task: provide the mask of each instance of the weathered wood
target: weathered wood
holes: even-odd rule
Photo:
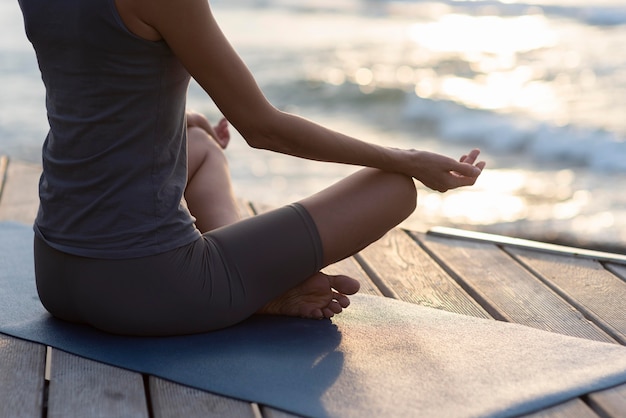
[[[42,416],[44,398],[45,346],[21,340],[0,334],[0,417],[26,418]]]
[[[626,417],[626,384],[588,395],[587,400],[590,406],[600,415],[604,417],[619,418]]]
[[[2,189],[0,204],[0,220],[11,220],[31,224],[34,220],[37,213],[39,203],[38,192],[38,184],[41,171],[41,167],[37,165],[11,160],[7,164],[5,159],[6,171],[4,185]]]
[[[381,296],[382,294],[378,287],[374,283],[359,264],[353,256],[328,266],[321,271],[331,275],[338,275],[343,274],[358,280],[361,286],[359,292],[359,293],[373,295]]]
[[[495,318],[561,334],[607,342],[615,341],[596,326],[587,321],[581,313],[575,310],[565,301],[496,245],[482,242],[425,235],[421,239],[422,244],[427,250],[461,285],[474,298]]]
[[[0,155],[0,204],[1,206],[2,198],[2,194],[6,179],[6,175],[8,164],[8,157],[6,156]]]
[[[433,227],[427,233],[436,236],[464,239],[493,243],[515,247],[532,249],[539,252],[545,252],[555,254],[567,255],[571,257],[589,258],[595,260],[610,261],[622,263],[626,263],[626,255],[605,252],[565,246],[499,235],[458,229],[446,227]]]
[[[255,213],[251,203],[242,199],[237,199],[237,204],[241,218],[246,218],[254,215]]]
[[[253,212],[253,214],[260,214],[277,208],[276,206],[270,205],[265,203],[251,202],[249,204]]]
[[[598,415],[584,402],[580,399],[576,399],[548,408],[538,412],[525,415],[523,415],[523,418],[598,418]]]
[[[547,276],[552,283],[557,282],[599,311],[593,314],[599,322],[619,323],[625,318],[618,318],[623,307],[623,298],[619,295],[614,299],[610,296],[596,296],[606,285],[620,287],[619,281],[595,261],[570,257],[565,260],[561,256],[518,248],[506,248],[537,274]],[[568,305],[561,307],[559,303],[543,300],[554,298],[546,296],[547,292],[534,285],[528,288],[519,290],[521,294],[530,295],[535,299],[533,303],[538,308],[544,308],[537,313],[541,315],[541,326],[547,330],[575,336],[595,334],[594,328],[589,328],[588,322],[568,317]],[[485,263],[483,277],[493,276],[506,279],[500,281],[500,288],[496,293],[495,298],[508,294],[513,295],[516,285],[500,269],[504,263],[507,269],[513,269],[512,265],[500,256],[495,257],[499,250],[494,246],[488,250],[492,255],[488,257],[484,247],[480,260]],[[480,265],[472,265],[472,256],[477,255],[474,250],[490,245],[474,242],[462,241],[464,249],[460,251],[464,256],[457,254],[453,263],[464,277],[480,276]],[[590,402],[596,411],[615,411],[624,407],[621,397],[612,392],[605,391],[589,395]],[[557,417],[588,416],[590,412],[576,401],[576,405],[572,404],[563,405],[556,409],[542,411],[538,416],[545,417],[553,415]],[[448,239],[443,247],[434,236],[430,241],[431,246],[437,248],[437,253],[449,262],[451,257],[446,257],[445,251],[455,244]],[[525,282],[533,283],[527,276],[516,270],[514,277]],[[489,282],[493,286],[498,286],[498,281],[487,280],[487,285],[481,286],[483,292],[487,290]],[[530,302],[523,299],[516,302],[521,306]],[[484,280],[473,277],[469,280],[474,283]],[[610,305],[603,308],[598,306],[605,302]],[[603,416],[621,416],[608,414],[599,414]],[[515,297],[511,296],[510,300],[515,301]],[[605,340],[595,337],[590,339]],[[584,295],[585,290],[590,295]],[[511,301],[505,301],[507,306]]]
[[[608,271],[597,261],[544,253],[518,248],[505,249],[533,272],[545,283],[606,332],[622,344],[626,344],[626,283]]]
[[[284,411],[262,406],[261,409],[262,417],[265,418],[303,418],[303,417],[289,413]]]
[[[610,263],[606,263],[606,268],[614,274],[619,277],[624,281],[626,282],[626,266],[618,264]]]
[[[149,390],[154,418],[204,417],[225,418],[229,417],[236,418],[258,418],[258,408],[249,403],[225,397],[174,383],[160,378],[149,377]]]
[[[141,374],[110,366],[53,349],[52,354],[51,376],[48,401],[48,418],[119,417],[145,418],[149,416],[142,376]]]
[[[490,318],[486,311],[463,291],[454,280],[421,249],[417,243],[403,231],[396,229],[389,232],[382,238],[359,253],[358,257],[366,266],[365,268],[369,275],[376,278],[375,282],[386,296],[421,305],[472,316],[484,318]]]

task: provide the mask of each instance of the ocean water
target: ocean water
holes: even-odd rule
[[[431,150],[457,157],[474,147],[480,147],[489,166],[474,187],[440,194],[419,186],[418,210],[403,226],[421,231],[438,224],[626,253],[626,54],[626,0],[601,0],[590,2],[559,0],[500,1],[408,0],[218,0],[210,2],[220,25],[252,71],[268,98],[277,106],[359,138],[386,145]],[[36,162],[47,127],[43,105],[44,94],[33,53],[24,35],[17,0],[0,0],[0,153]],[[228,151],[235,190],[242,197],[271,204],[282,204],[306,196],[354,171],[354,167],[305,161],[249,148],[236,132]],[[215,120],[220,116],[215,106],[197,85],[191,84],[188,105]]]

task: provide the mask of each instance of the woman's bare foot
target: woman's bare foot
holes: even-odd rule
[[[258,313],[275,315],[292,316],[315,319],[330,318],[348,306],[350,302],[347,296],[356,293],[359,289],[360,285],[358,281],[350,277],[341,275],[333,276],[318,272],[297,286],[275,299],[266,304]]]

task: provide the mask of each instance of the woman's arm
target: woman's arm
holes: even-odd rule
[[[207,0],[125,0],[133,3],[136,16],[159,33],[194,78],[210,96],[229,121],[252,147],[265,149],[309,159],[373,167],[388,171],[399,172],[412,176],[431,188],[442,191],[461,186],[473,184],[484,166],[483,162],[473,165],[479,151],[474,151],[459,161],[436,154],[414,150],[402,150],[374,145],[336,132],[299,117],[278,110],[267,101],[250,72],[225,37],[214,18]]]

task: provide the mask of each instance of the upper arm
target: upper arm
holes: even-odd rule
[[[139,0],[141,18],[157,30],[192,76],[209,95],[229,121],[249,140],[254,133],[258,133],[271,118],[276,109],[266,100],[248,69],[228,41],[215,20],[207,0]]]

